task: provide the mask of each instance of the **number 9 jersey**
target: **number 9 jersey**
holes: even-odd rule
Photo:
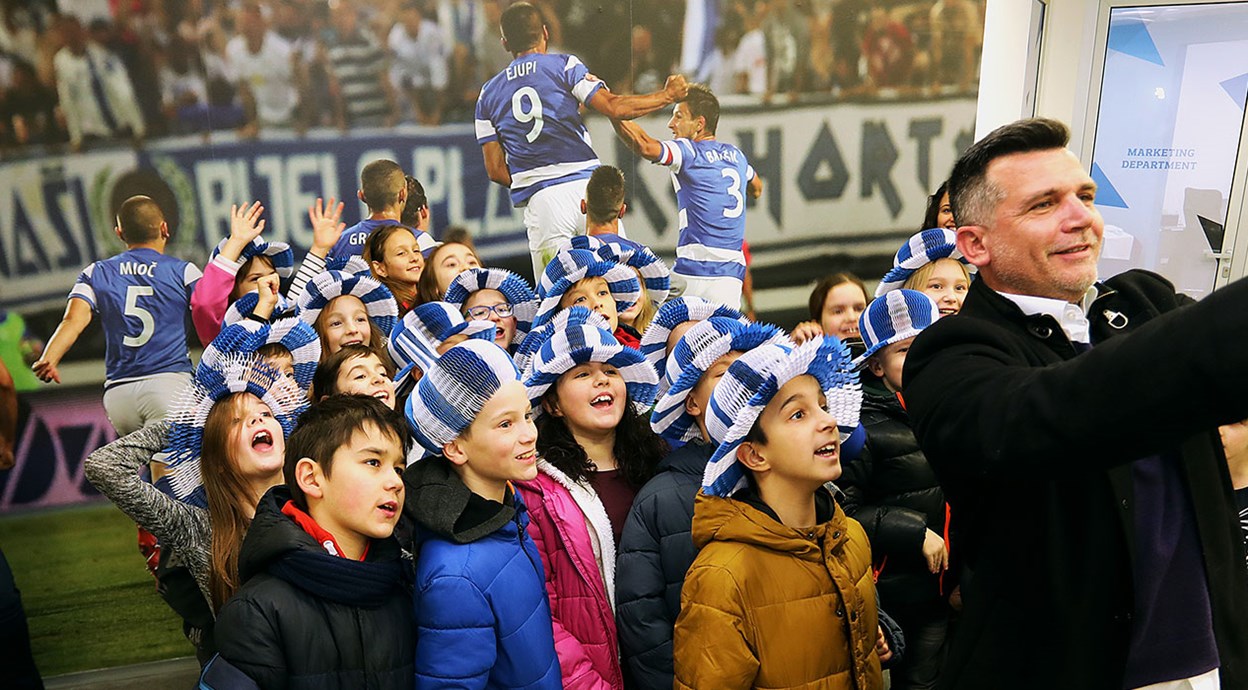
[[[106,341],[106,387],[160,373],[192,372],[187,344],[186,319],[194,286],[202,274],[198,268],[188,262],[148,248],[136,248],[87,266],[79,276],[68,298],[85,300],[100,317]]]
[[[532,195],[543,188],[588,177],[600,165],[578,108],[587,102],[604,84],[588,73],[585,65],[575,55],[531,53],[519,56],[507,68],[483,85],[476,107],[475,126],[478,144],[498,141],[505,153],[512,178],[511,199],[517,207],[524,206]]]

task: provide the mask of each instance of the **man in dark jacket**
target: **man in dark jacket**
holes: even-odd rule
[[[220,611],[215,632],[220,658],[265,689],[411,688],[415,642],[411,596],[399,545],[391,535],[403,503],[403,485],[398,472],[403,468],[408,434],[400,416],[375,399],[358,396],[333,396],[305,411],[286,444],[286,486],[273,487],[262,497],[239,554],[239,578],[244,584]],[[215,660],[205,673],[206,687],[243,687],[212,676]]]
[[[1248,282],[1239,281],[1194,304],[1160,276],[1135,270],[1097,284],[1095,275],[1104,226],[1094,204],[1096,185],[1067,147],[1068,129],[1052,120],[1026,120],[1002,127],[971,147],[955,164],[949,187],[958,229],[958,250],[980,271],[959,315],[940,320],[917,337],[904,366],[905,397],[923,450],[945,489],[956,520],[965,527],[960,546],[974,575],[962,586],[965,609],[940,685],[947,688],[1128,689],[1147,686],[1248,688],[1248,578],[1237,534],[1229,479],[1215,427],[1248,417],[1248,398],[1241,394],[1248,354],[1240,343],[1248,332]]]

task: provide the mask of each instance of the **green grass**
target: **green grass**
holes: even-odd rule
[[[29,622],[35,659],[43,676],[193,655],[194,649],[181,633],[181,621],[155,592],[155,581],[148,572],[137,549],[135,525],[109,503],[0,517],[0,544],[14,572]]]

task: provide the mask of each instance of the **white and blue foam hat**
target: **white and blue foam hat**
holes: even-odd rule
[[[468,339],[488,340],[492,342],[495,336],[496,327],[493,322],[482,320],[465,320],[455,306],[446,302],[429,302],[417,306],[397,322],[389,336],[389,348],[391,356],[400,370],[395,382],[401,382],[414,366],[424,373],[438,358],[437,349],[451,337],[464,333]]]
[[[703,479],[703,493],[726,498],[747,485],[746,468],[739,463],[736,452],[764,409],[782,386],[800,375],[813,375],[827,398],[828,411],[836,418],[842,438],[857,428],[862,399],[862,392],[857,373],[851,368],[849,349],[834,337],[817,337],[794,347],[773,343],[763,345],[745,353],[730,366],[712,392],[705,421],[710,437],[719,444],[707,465]]]
[[[398,307],[390,290],[370,275],[329,270],[316,275],[307,285],[297,301],[300,318],[314,327],[321,312],[332,300],[344,295],[352,295],[361,300],[374,327],[385,333],[391,332],[398,318]]]
[[[894,256],[893,266],[882,279],[875,292],[875,297],[879,297],[891,291],[900,289],[913,273],[925,265],[946,258],[952,259],[968,265],[968,270],[975,271],[957,249],[955,232],[942,228],[931,228],[912,235]]]
[[[563,374],[579,365],[594,362],[612,365],[619,371],[635,410],[643,414],[654,401],[657,390],[657,374],[637,349],[623,346],[607,328],[584,324],[569,324],[566,328],[553,331],[528,362],[522,375],[535,415],[540,415],[541,399]]]
[[[593,235],[578,235],[571,238],[566,244],[569,248],[590,250],[606,260],[626,265],[638,270],[650,299],[656,306],[664,304],[671,289],[670,271],[665,262],[646,246],[612,233]]]
[[[532,322],[537,309],[537,298],[527,281],[516,273],[500,268],[470,268],[460,273],[452,280],[445,293],[444,301],[452,304],[462,312],[464,304],[470,295],[484,289],[492,289],[500,292],[511,305],[516,322],[516,331],[511,344],[518,344],[532,329]]]
[[[293,431],[297,418],[308,406],[308,395],[293,381],[252,353],[233,352],[224,354],[210,362],[201,361],[189,386],[182,392],[168,415],[169,429],[166,445],[152,460],[166,464],[168,472],[157,484],[178,499],[203,508],[207,507],[200,465],[205,423],[214,405],[228,395],[235,393],[251,393],[267,405],[287,437]]]
[[[549,321],[559,310],[559,304],[564,294],[576,283],[587,278],[603,277],[619,311],[625,311],[640,298],[640,283],[631,269],[617,262],[606,260],[593,252],[581,249],[565,249],[558,252],[546,267],[541,277],[538,288],[539,304],[533,322],[535,328]]]
[[[252,258],[259,255],[265,256],[271,261],[278,276],[284,280],[290,278],[294,271],[294,262],[293,251],[288,243],[266,241],[261,237],[256,237],[240,251],[239,264],[245,263]],[[229,238],[225,238],[213,249],[209,261],[213,260],[220,254]]]
[[[406,403],[405,414],[409,426],[419,444],[431,454],[442,455],[444,445],[462,434],[471,424],[480,411],[507,381],[519,381],[519,374],[508,354],[494,343],[481,340],[469,340],[453,347],[436,359],[426,371]]]
[[[665,373],[667,355],[667,342],[673,329],[683,323],[690,321],[703,321],[712,317],[721,317],[734,319],[749,324],[748,319],[738,310],[694,296],[684,296],[666,302],[660,307],[640,340],[640,350],[646,358],[655,368],[657,374],[661,376]]]
[[[583,306],[574,306],[560,311],[548,322],[530,332],[520,343],[513,354],[513,360],[521,373],[526,370],[531,359],[552,334],[558,331],[565,330],[571,326],[588,325],[610,331],[609,322],[602,315]]]
[[[325,264],[326,270],[334,270],[352,274],[365,274],[371,276],[371,268],[361,255],[340,256],[337,257],[332,255],[325,258]]]
[[[715,362],[731,351],[746,352],[766,344],[775,343],[792,347],[793,343],[782,330],[772,324],[746,323],[726,317],[713,317],[694,326],[680,339],[668,358],[665,373],[660,382],[661,394],[651,418],[652,429],[662,437],[676,441],[689,441],[701,436],[695,419],[685,410],[685,403],[691,391]]]
[[[201,363],[208,362],[210,366],[230,353],[251,353],[268,344],[279,344],[290,352],[293,362],[294,378],[305,393],[310,389],[315,371],[320,360],[322,349],[320,338],[314,328],[297,317],[293,311],[266,323],[247,318],[236,318],[231,321],[231,313],[240,314],[233,309],[241,304],[241,311],[249,314],[254,308],[259,294],[252,292],[241,296],[226,314],[222,329],[205,350],[201,358]]]
[[[854,360],[854,365],[860,369],[870,357],[886,346],[915,336],[939,318],[938,306],[927,294],[915,290],[899,289],[887,293],[872,300],[859,318],[859,328],[862,339],[867,349],[864,353]]]

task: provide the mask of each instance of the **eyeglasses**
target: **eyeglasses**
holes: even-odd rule
[[[513,306],[508,303],[502,303],[492,306],[482,305],[473,307],[466,310],[466,316],[473,320],[487,320],[492,312],[501,318],[506,318],[513,315]]]

